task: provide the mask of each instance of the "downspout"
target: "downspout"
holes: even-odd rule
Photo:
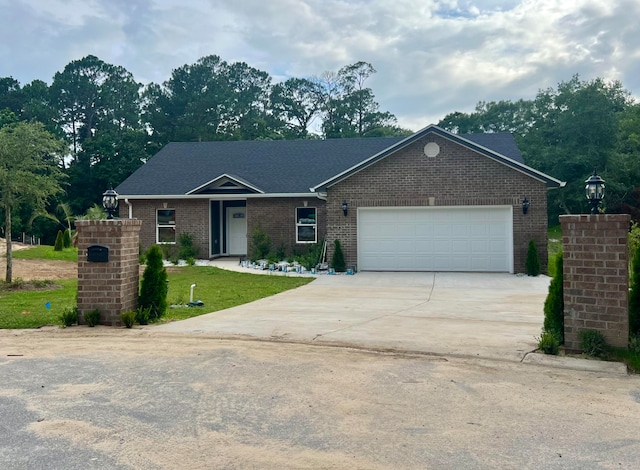
[[[128,206],[128,218],[131,219],[133,218],[132,209],[132,205],[128,199],[129,198],[125,198],[124,201]]]

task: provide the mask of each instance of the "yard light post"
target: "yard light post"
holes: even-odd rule
[[[586,185],[585,187],[586,197],[588,201],[591,206],[591,214],[598,214],[598,208],[605,194],[605,189],[604,180],[598,175],[595,168],[593,174],[585,181]]]
[[[108,189],[103,195],[102,202],[104,207],[108,214],[107,219],[113,219],[116,210],[118,206],[118,194],[112,189]]]

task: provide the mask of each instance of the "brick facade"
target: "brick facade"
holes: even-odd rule
[[[628,316],[628,235],[630,215],[597,214],[599,215],[572,215],[560,216],[563,236],[563,256],[564,324],[565,346],[568,351],[581,351],[579,332],[585,330],[600,330],[610,345],[627,348],[629,331]]]
[[[305,250],[306,244],[296,244],[296,207],[315,207],[317,211],[317,240],[320,244],[326,235],[327,214],[325,201],[317,198],[315,194],[310,193],[308,198],[259,198],[247,200],[247,226],[249,253],[251,253],[252,245],[252,234],[255,228],[259,226],[269,235],[274,250],[284,246],[288,255],[292,254],[294,250]]]
[[[75,223],[78,234],[78,298],[77,303],[81,323],[85,313],[95,309],[100,310],[100,324],[116,326],[121,324],[120,314],[138,307],[139,285],[139,233],[143,221],[134,219],[92,220],[79,220]],[[87,256],[88,247],[97,245],[109,248],[108,262],[89,262]]]
[[[145,221],[140,232],[140,244],[143,250],[147,250],[152,245],[156,243],[156,214],[158,209],[175,209],[176,227],[176,242],[181,233],[192,234],[194,245],[199,251],[199,257],[205,259],[209,257],[210,249],[209,241],[210,221],[209,199],[173,200],[160,200],[130,200],[133,217]],[[124,213],[127,209],[126,204],[121,203],[120,212]]]
[[[546,184],[437,135],[430,134],[414,143],[328,189],[327,196],[327,239],[331,242],[338,238],[341,242],[347,266],[357,264],[357,209],[361,207],[401,207],[500,205],[513,206],[513,230],[514,266],[515,272],[524,272],[529,241],[534,240],[537,245],[543,272],[547,270],[547,189]],[[436,142],[440,148],[440,154],[433,158],[426,157],[422,149],[429,142]],[[527,214],[522,213],[522,197],[527,197],[531,204]],[[344,217],[341,207],[344,200],[349,204],[348,216]],[[329,243],[328,259],[332,259],[333,243]]]

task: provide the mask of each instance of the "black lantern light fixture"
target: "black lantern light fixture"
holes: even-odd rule
[[[108,214],[107,219],[113,219],[115,213],[118,206],[118,194],[112,189],[108,189],[103,195],[102,202],[104,207]]]
[[[345,217],[348,215],[348,203],[345,201],[343,201],[342,206],[342,210]]]
[[[591,206],[591,214],[598,214],[598,208],[605,194],[605,189],[604,180],[598,175],[595,168],[592,176],[591,176],[585,181],[586,185],[585,187],[586,197],[588,201]]]
[[[524,197],[522,201],[522,208],[523,214],[527,214],[528,210],[530,206],[530,202],[527,197]]]

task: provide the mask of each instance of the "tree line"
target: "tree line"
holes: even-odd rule
[[[411,131],[399,127],[393,114],[381,110],[367,81],[376,71],[372,65],[361,61],[317,77],[294,78],[276,84],[270,75],[243,62],[230,63],[213,54],[175,69],[164,83],[141,85],[126,68],[106,63],[93,55],[70,63],[54,75],[50,85],[38,79],[23,85],[11,77],[0,77],[0,129],[16,127],[17,123],[35,122],[62,143],[61,150],[47,153],[43,159],[57,166],[61,190],[47,199],[46,210],[51,215],[62,202],[64,220],[69,221],[69,214],[83,214],[100,200],[102,191],[121,182],[168,142],[183,141],[340,138],[409,135]],[[555,87],[542,90],[531,100],[479,102],[472,113],[452,112],[439,121],[439,126],[456,133],[510,132],[514,135],[528,165],[568,183],[566,188],[550,191],[548,208],[551,225],[564,213],[586,213],[588,209],[584,193],[584,180],[596,169],[606,182],[605,211],[631,213],[635,221],[640,219],[640,107],[619,81],[608,82],[600,78],[586,81],[575,76]],[[30,232],[52,244],[57,230],[51,217],[33,218],[36,209],[44,211],[32,198],[24,198],[13,210],[13,233]],[[0,176],[12,176],[0,160]],[[0,217],[5,206],[0,202]],[[5,198],[1,187],[0,199]]]
[[[73,214],[83,214],[94,204],[99,202],[102,191],[121,182],[161,148],[171,141],[255,140],[337,138],[408,135],[412,132],[398,127],[394,114],[381,110],[367,81],[376,71],[371,64],[360,61],[317,77],[293,78],[276,84],[270,75],[243,62],[230,63],[213,54],[173,70],[170,77],[161,84],[151,83],[143,87],[126,68],[107,63],[93,55],[71,62],[53,76],[51,85],[39,79],[23,85],[11,77],[0,77],[0,129],[21,122],[41,122],[46,131],[66,144],[58,160],[64,190],[47,203],[50,213],[61,203]],[[49,219],[43,218],[33,220],[34,205],[27,202],[16,207],[13,216],[14,233],[25,231],[44,237],[56,236]]]
[[[608,82],[600,78],[585,81],[576,75],[569,80],[559,83],[557,87],[540,90],[536,96],[530,100],[479,102],[474,111],[469,113],[457,112],[450,113],[439,122],[440,126],[453,132],[466,133],[509,132],[513,134],[523,155],[526,164],[568,183],[565,188],[548,192],[548,214],[550,224],[557,224],[559,214],[588,213],[588,206],[584,192],[585,181],[595,170],[605,180],[606,192],[603,208],[608,213],[630,213],[634,220],[640,220],[640,107],[619,81]]]

